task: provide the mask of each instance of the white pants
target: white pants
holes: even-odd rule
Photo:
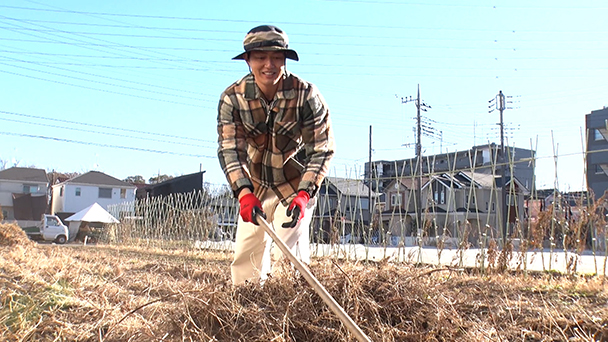
[[[239,214],[236,236],[235,253],[231,268],[232,281],[234,285],[242,284],[249,279],[256,279],[265,280],[272,269],[271,251],[272,245],[272,239],[265,233],[263,228],[252,223],[244,222]],[[287,207],[283,205],[273,192],[267,191],[264,197],[260,199],[264,212],[271,227],[282,240],[290,249],[293,254],[306,264],[310,263],[310,253],[309,230],[316,204],[316,197],[310,199],[304,212],[304,216],[294,228],[283,228],[282,223],[289,222],[293,219],[286,215]],[[273,253],[277,260],[283,255],[278,248]]]

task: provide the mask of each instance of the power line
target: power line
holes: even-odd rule
[[[115,52],[110,52],[100,51],[99,49],[93,48],[86,46],[82,46],[88,49],[100,52],[106,53],[110,53],[121,56],[126,57],[124,54],[120,54]],[[124,47],[123,44],[118,44],[122,49],[112,46],[111,49],[114,49],[124,53],[128,53],[129,54],[134,52],[130,51],[124,51]],[[170,54],[154,51],[152,53],[164,56],[177,57]],[[79,42],[85,42],[82,40],[69,37],[65,37],[59,36],[59,38],[64,39],[68,39]],[[94,38],[90,38],[84,37],[87,39],[95,39],[93,40],[109,43],[113,43],[108,41]],[[39,38],[41,37],[35,35],[24,33],[27,35]],[[192,65],[191,62],[185,61],[183,62],[187,65]],[[164,62],[159,61],[156,63],[163,64],[167,64]],[[51,38],[45,38],[55,41],[59,41]],[[13,26],[24,27],[18,25],[12,24]],[[0,16],[1,18],[7,18],[4,16]],[[135,49],[142,50],[140,47]],[[45,27],[46,26],[38,25],[37,26]],[[208,72],[214,72],[213,70]],[[56,35],[50,35],[53,36],[58,36]]]
[[[120,33],[88,32],[69,31],[57,29],[40,29],[20,27],[15,29],[0,26],[0,29],[20,31],[29,31],[46,34],[55,33],[70,34],[78,36],[82,36],[89,38],[88,36],[100,36],[121,37],[134,38],[157,39],[171,39],[178,40],[201,41],[223,42],[240,43],[242,39],[216,38],[194,37],[182,37],[160,36],[143,35]],[[384,48],[403,48],[404,44],[380,44],[358,43],[321,42],[317,41],[298,41],[298,45],[343,46],[363,47]],[[451,49],[465,49],[463,50],[474,49],[483,49],[477,46],[471,47],[457,45],[455,46],[450,46]],[[407,46],[411,48],[444,48],[443,46]],[[494,48],[486,48],[483,50],[510,50],[513,48],[507,47],[498,47]],[[447,42],[453,42],[455,39],[441,39]],[[489,44],[494,43],[488,39],[486,42]]]
[[[90,46],[106,48],[119,47],[130,49],[153,50],[191,51],[229,53],[233,53],[235,50],[199,48],[181,47],[145,46],[141,46],[118,44],[103,44],[87,42],[76,43],[61,41],[54,41],[32,40],[12,38],[0,37],[0,40],[9,41],[15,41],[27,43],[52,44],[70,45],[77,47],[85,47]],[[346,53],[339,53],[317,52],[312,51],[307,54],[313,56],[332,56],[367,57],[384,58],[391,59],[396,57],[392,55],[382,54]],[[577,60],[581,58],[569,57],[550,56],[548,57],[505,57],[500,60],[536,60],[540,61],[551,60]],[[428,59],[446,59],[450,60],[457,59],[471,59],[488,60],[488,57],[462,56],[431,56],[417,55],[416,57]],[[586,59],[606,60],[606,58],[598,57],[590,57]],[[443,48],[435,46],[427,46],[425,47],[409,47],[412,48]],[[487,50],[477,47],[472,48],[459,48],[465,50],[475,49],[482,50]],[[554,51],[550,49],[533,49],[539,51]],[[412,57],[414,56],[400,55],[400,58],[405,57]],[[156,59],[162,62],[163,59]],[[141,60],[147,60],[142,57]],[[448,48],[454,49],[452,46]],[[31,35],[40,38],[42,37]],[[523,49],[526,50],[533,50],[531,49]],[[594,51],[598,50],[596,47]]]
[[[191,91],[161,86],[153,84],[139,82],[95,74],[74,70],[59,67],[51,65],[45,65],[38,62],[15,59],[9,57],[1,56],[12,61],[21,62],[42,66],[79,74],[117,81],[161,89],[197,95],[204,95],[199,93]],[[23,69],[47,73],[53,75],[101,84],[119,87],[127,89],[134,90],[169,96],[179,97],[181,98],[215,103],[216,101],[205,100],[198,97],[194,97],[174,94],[166,93],[150,90],[138,88],[115,84],[97,81],[48,72],[29,68],[25,68]]]
[[[200,33],[238,34],[240,36],[243,32],[239,31],[208,29],[187,28],[160,26],[148,26],[125,24],[121,25],[89,23],[62,21],[28,19],[19,19],[23,22],[34,22],[55,24],[64,25],[70,25],[90,27],[124,28],[131,29],[170,31],[178,31]],[[433,38],[414,36],[363,35],[341,34],[330,34],[304,33],[292,32],[289,37],[303,37],[342,38],[373,39],[402,40],[420,40],[443,41],[454,41],[454,38]],[[597,40],[587,40],[583,41],[579,39],[568,41],[561,40],[555,41],[543,39],[544,42],[567,43],[577,43],[584,42],[595,43]],[[459,38],[455,41],[467,41],[472,42],[489,41],[486,39],[467,39]],[[501,39],[500,42],[510,42],[513,40],[507,40]],[[523,39],[518,39],[517,42],[526,41],[530,41]],[[18,20],[9,17],[5,17],[9,20]],[[493,43],[496,40],[492,39]]]
[[[27,114],[4,111],[0,110],[0,113],[15,116],[31,118],[52,121],[80,125],[106,129],[122,131],[141,134],[165,137],[186,140],[202,142],[215,142],[213,141],[194,138],[174,135],[144,131],[137,130],[124,128],[120,127],[115,127],[96,124],[87,123],[47,117],[31,115]]]
[[[151,19],[178,20],[184,21],[211,22],[240,23],[258,24],[259,21],[250,20],[226,19],[197,18],[193,17],[164,16],[154,15],[131,14],[119,13],[93,12],[56,9],[47,9],[27,7],[18,6],[0,5],[0,8],[6,8],[22,10],[35,11],[78,14],[118,17],[140,18]],[[289,25],[319,26],[334,27],[346,27],[369,28],[381,28],[406,29],[409,27],[397,26],[390,26],[378,25],[380,26],[368,25],[342,24],[324,23],[308,23],[286,22],[274,22],[278,25],[284,24]]]
[[[536,6],[507,6],[485,5],[476,5],[457,3],[427,3],[423,2],[395,1],[382,1],[360,0],[322,0],[329,2],[357,3],[381,5],[394,5],[417,6],[444,7],[457,7],[474,8],[497,9],[520,9],[524,10],[537,9],[545,11],[548,9],[561,10],[597,10],[602,8],[593,7],[571,6],[567,6],[557,7],[553,6],[549,8]]]
[[[23,28],[18,28],[17,31],[31,31],[41,33],[54,33],[59,32],[59,33],[79,35],[90,36],[104,36],[123,37],[136,38],[159,39],[172,39],[181,40],[204,41],[238,42],[242,42],[242,39],[215,38],[195,37],[187,37],[161,36],[157,36],[138,34],[115,33],[99,32],[66,31],[66,30],[55,29],[51,28],[47,29]],[[19,20],[17,21],[29,23],[29,21],[23,20]],[[1,29],[12,29],[10,28],[4,27],[0,26]],[[4,17],[4,18],[9,19],[16,20],[16,19]]]
[[[36,135],[18,133],[6,132],[0,131],[0,135],[4,135],[22,137],[50,140],[79,144],[93,146],[121,149],[133,150],[143,152],[148,152],[153,153],[174,155],[191,157],[202,158],[212,158],[216,160],[217,156],[211,156],[185,153],[141,148],[126,146],[106,144],[97,143],[81,141],[70,139],[52,137]]]
[[[9,41],[15,41],[27,43],[52,44],[70,45],[77,47],[93,46],[100,47],[120,47],[132,49],[141,49],[150,50],[154,49],[163,50],[190,51],[220,52],[225,53],[233,53],[234,49],[229,50],[225,50],[202,48],[173,47],[147,46],[141,46],[118,44],[119,43],[109,44],[103,44],[87,42],[77,43],[61,41],[36,40],[32,40],[13,38],[0,37],[0,40]],[[38,38],[43,38],[37,36],[31,35]],[[366,54],[361,56],[367,56]]]
[[[52,53],[36,51],[25,51],[27,50],[20,51],[0,50],[0,52],[7,53],[34,55],[38,55],[58,57],[88,58],[108,59],[125,60],[150,61],[159,61],[182,62],[210,63],[230,63],[235,64],[231,61],[213,61],[196,59],[184,58],[161,58],[145,57],[123,56],[114,56],[92,55],[75,54],[57,53]]]
[[[331,64],[303,63],[302,66],[309,66],[317,68],[334,68],[338,67],[353,68],[363,68],[368,69],[372,68],[383,69],[421,69],[444,70],[479,70],[508,71],[512,69],[506,67],[502,69],[487,67],[464,67],[410,66],[396,65],[398,66],[384,65],[371,65],[371,66],[359,64]],[[27,54],[48,56],[109,59],[147,61],[187,61],[201,63],[234,64],[234,61],[208,61],[196,59],[174,59],[134,57],[110,56],[77,55],[73,54],[56,54],[40,52],[24,52],[4,50],[0,50],[0,52],[15,54]],[[8,57],[3,57],[18,62],[42,65],[58,64],[84,66],[102,66],[118,68],[122,67],[129,68],[143,68],[158,69],[181,70],[208,71],[233,71],[222,69],[210,69],[174,67],[170,68],[118,65],[77,64],[62,62],[39,62],[19,60]],[[566,70],[573,71],[598,70],[592,67],[586,68],[555,68],[521,68],[518,70],[552,71],[557,70],[562,71]],[[184,92],[200,95],[199,93],[147,84],[113,78],[85,73],[83,74],[99,77],[108,78],[121,81]],[[78,72],[72,70],[64,69],[69,71]],[[448,107],[452,105],[444,105]]]
[[[21,27],[13,30],[22,31],[32,31],[42,33],[52,33],[57,32],[85,36],[101,36],[124,37],[154,39],[171,39],[180,40],[203,41],[236,42],[241,42],[241,39],[218,38],[183,36],[165,36],[138,34],[76,31],[69,31],[52,28],[45,29],[25,28]],[[383,39],[403,41],[417,40],[428,41],[463,42],[486,43],[492,44],[498,41],[485,38],[484,39],[440,38],[417,37],[401,36],[397,37],[387,36],[367,36],[345,35],[297,34],[290,34],[290,36],[304,36],[308,38],[314,37],[331,38],[355,38],[359,41],[362,39]],[[315,42],[298,41],[299,44],[357,46],[384,47],[402,47],[404,44],[392,45],[356,44],[313,41]],[[596,40],[582,40],[578,39],[569,41],[561,40],[543,40],[544,43],[558,43],[562,44],[567,43],[571,44],[588,43],[596,43]],[[73,23],[77,25],[103,26],[141,29],[143,28],[152,30],[154,27],[147,27],[123,25],[102,25]],[[49,21],[41,21],[3,17],[7,20],[12,20],[25,23],[46,22]],[[500,40],[501,43],[522,42],[539,42],[537,40],[516,39],[518,40]],[[205,30],[197,30],[203,32],[228,33],[232,33],[235,31]],[[494,49],[497,50],[511,50],[511,48],[506,47]],[[68,22],[59,22],[66,25],[73,24]],[[11,29],[6,27],[0,27],[2,29]],[[190,31],[195,29],[182,29]],[[175,30],[181,30],[178,28],[172,28]],[[165,29],[173,29],[171,28],[162,28]]]
[[[54,34],[50,34],[42,32],[44,34],[57,37],[64,39],[70,39],[79,42],[85,42],[82,40],[69,37],[58,36]],[[155,54],[167,56],[171,57],[175,57],[175,56],[168,54],[155,51],[147,51],[143,49],[139,48],[139,50],[150,52]],[[101,39],[88,37],[83,37],[83,38],[92,40],[99,41],[106,43],[114,43],[109,41]],[[59,33],[70,34],[78,36],[78,34],[73,34],[68,31],[57,30]],[[122,50],[116,47],[111,48],[117,50],[121,52],[131,53],[133,52]],[[40,38],[42,38],[35,35],[19,32],[19,33]],[[43,25],[32,24],[44,28],[50,28]],[[18,28],[25,28],[15,24],[11,24]],[[117,44],[119,47],[124,48],[123,44]],[[1,18],[5,19],[8,17],[0,15]],[[99,50],[92,48],[88,48],[95,51],[99,51]],[[117,53],[113,52],[115,55],[121,55]],[[10,28],[6,30],[11,30]]]
[[[242,35],[244,33],[241,31],[220,30],[214,29],[181,28],[173,27],[146,26],[125,24],[121,25],[111,24],[106,24],[73,22],[61,21],[48,20],[26,19],[22,19],[22,21],[66,25],[86,26],[93,27],[123,28],[135,29],[152,30],[180,31],[189,32],[214,33],[230,33]],[[6,19],[13,20],[12,18],[8,18]],[[348,35],[343,37],[349,37]]]
[[[54,80],[52,80],[34,76],[17,73],[5,70],[0,70],[0,72],[23,77],[50,82],[58,84],[67,85],[80,88],[104,92],[114,94],[127,96],[149,100],[164,102],[194,107],[200,107],[212,109],[209,107],[204,107],[199,105],[191,104],[169,100],[150,97],[143,96],[132,94],[125,93],[109,90],[91,87],[80,85]],[[42,71],[33,69],[26,68],[24,69],[45,73],[66,77],[66,76],[61,75]],[[87,80],[90,82],[104,84],[103,82],[98,82]],[[14,67],[19,67],[8,64],[0,63],[6,65]]]
[[[44,29],[27,28],[23,27],[15,28],[9,28],[0,26],[0,29],[19,31],[29,31],[46,34],[57,33],[70,34],[89,38],[89,36],[102,36],[153,39],[183,40],[194,41],[229,42],[234,43],[241,42],[241,39],[219,38],[196,37],[182,36],[181,37],[152,35],[119,33],[94,32],[70,31],[50,28]],[[482,40],[435,38],[416,38],[416,40],[453,42],[471,42],[476,43],[475,46],[462,46],[460,43],[454,46],[439,46],[436,44],[428,46],[416,46],[408,45],[409,48],[432,49],[440,49],[445,48],[465,50],[496,50],[511,51],[513,47],[487,47],[483,48],[478,46],[480,42],[494,45],[494,41],[487,39]],[[318,41],[298,41],[298,45],[333,46],[345,46],[379,48],[403,48],[405,44],[379,44],[357,43],[322,42]],[[521,48],[517,50],[527,51],[531,50],[542,51],[552,51],[556,49],[536,48]],[[594,41],[583,41],[577,40],[569,42],[565,41],[560,41],[560,43],[594,43]],[[404,37],[398,37],[397,40],[404,40]],[[593,46],[593,51],[597,50],[597,46]],[[19,20],[19,21],[27,23],[27,21]],[[515,42],[522,42],[522,40],[518,40]],[[9,19],[13,18],[2,17]]]
[[[143,140],[165,143],[197,147],[210,148],[209,146],[200,145],[181,142],[177,142],[173,141],[156,139],[141,137],[132,136],[128,135],[90,130],[80,128],[76,128],[42,123],[30,122],[18,120],[4,118],[0,118],[0,120],[18,123],[22,123],[32,125],[43,126],[47,128],[56,128],[68,130],[77,131],[81,133],[91,133],[96,134],[113,136],[136,139]]]
[[[79,14],[116,17],[142,18],[145,19],[157,19],[183,21],[208,22],[236,23],[259,24],[258,20],[222,19],[194,17],[167,16],[118,13],[79,11],[59,9],[46,9],[18,6],[0,5],[0,8],[4,8],[33,11]],[[419,30],[454,31],[510,32],[513,30],[493,30],[485,28],[475,29],[450,29],[434,27],[427,28],[402,26],[376,25],[348,24],[324,23],[298,22],[294,22],[276,21],[275,24],[280,25],[295,25],[310,26],[333,27],[365,28],[390,29],[415,29]],[[535,31],[527,30],[521,32],[548,32],[546,31]],[[576,31],[577,33],[590,32],[598,32],[596,31]],[[559,31],[571,33],[572,31],[569,30]],[[558,31],[549,31],[553,33]]]
[[[135,69],[158,70],[167,70],[188,71],[192,71],[199,72],[208,71],[209,69],[194,68],[176,67],[166,67],[152,66],[130,65],[117,65],[105,64],[85,63],[63,62],[34,62],[28,61],[16,60],[13,62],[20,63],[34,63],[38,65],[44,66],[49,65],[62,65],[82,67],[98,67],[103,68],[126,69]],[[200,95],[211,96],[206,94],[198,94]]]

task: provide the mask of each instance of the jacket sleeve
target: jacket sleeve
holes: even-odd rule
[[[253,185],[249,176],[249,171],[247,167],[247,148],[246,135],[238,111],[233,104],[235,100],[225,93],[223,93],[219,102],[218,111],[217,127],[218,131],[218,156],[220,165],[236,198],[241,189],[248,188],[253,192]]]
[[[304,106],[302,114],[302,140],[306,149],[307,161],[298,190],[305,190],[313,197],[318,190],[329,169],[329,163],[335,152],[334,137],[329,114],[329,110],[322,96],[314,85],[312,85]]]

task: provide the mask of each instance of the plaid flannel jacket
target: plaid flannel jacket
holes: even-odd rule
[[[267,190],[272,190],[286,206],[290,200],[300,190],[308,191],[311,197],[315,195],[328,170],[328,164],[334,153],[334,140],[327,105],[316,87],[287,71],[271,104],[266,102],[255,82],[252,74],[247,75],[227,88],[221,95],[218,111],[218,155],[220,164],[235,195],[243,188],[248,187],[260,198]]]

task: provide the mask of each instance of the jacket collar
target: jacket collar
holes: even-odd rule
[[[295,98],[296,94],[294,87],[295,82],[294,75],[287,71],[285,71],[285,74],[279,82],[279,86],[276,94],[274,99],[291,99]],[[261,91],[255,82],[254,75],[251,73],[244,77],[244,84],[245,88],[244,95],[245,99],[252,100],[261,98]]]

